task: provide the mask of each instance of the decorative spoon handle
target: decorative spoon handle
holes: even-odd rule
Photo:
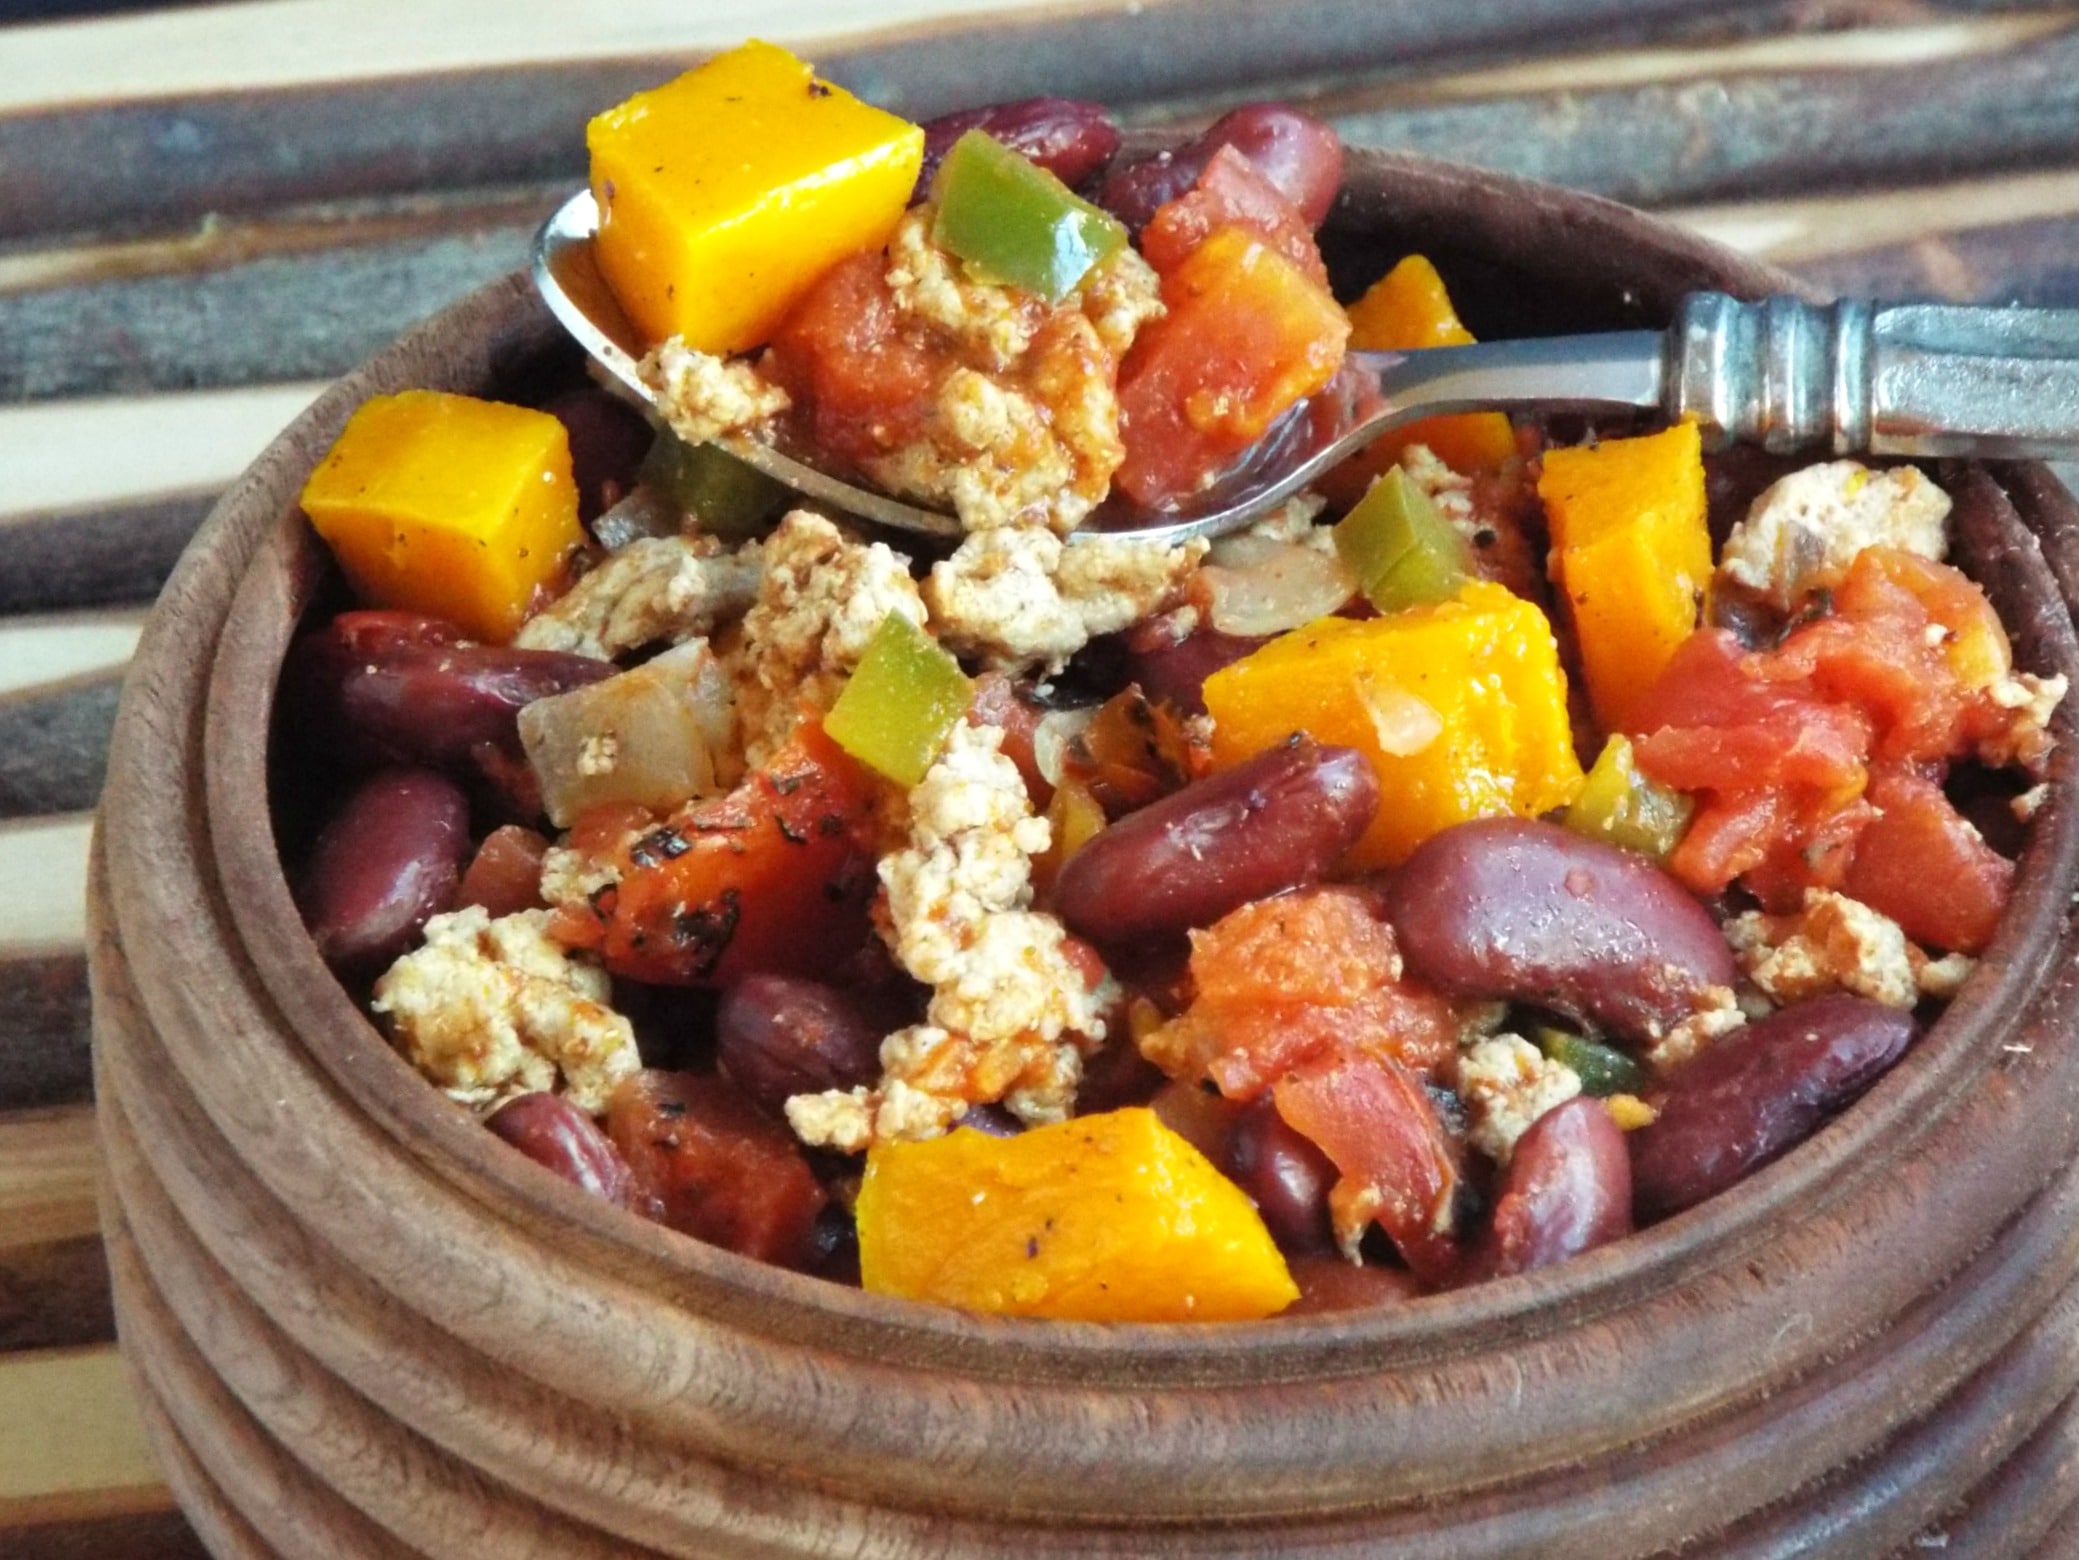
[[[1999,458],[2071,455],[2079,446],[2079,311],[1843,301],[1821,305],[1781,296],[1747,304],[1718,293],[1688,296],[1669,332],[1665,407],[1671,417],[1694,415],[1716,437],[1785,453],[1801,451]]]

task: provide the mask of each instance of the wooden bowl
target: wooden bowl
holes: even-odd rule
[[[1636,1556],[1694,1543],[1721,1554],[1879,1554],[1939,1531],[1950,1553],[2005,1554],[2071,1539],[2079,1377],[2079,1038],[2069,910],[2079,872],[2070,719],[2000,937],[1949,1012],[1869,1097],[1794,1155],[1698,1210],[1560,1268],[1393,1308],[1257,1324],[1184,1328],[1021,1322],[912,1306],[756,1264],[605,1208],[501,1145],[411,1073],[327,973],[293,911],[269,827],[266,745],[275,672],[324,568],[294,502],[304,476],[363,397],[413,384],[520,397],[570,357],[520,278],[481,291],[409,336],[320,400],[230,490],[171,583],[141,647],[118,722],[95,866],[92,950],[110,1240],[123,1338],[175,1488],[223,1556],[1332,1554]],[[1481,332],[1658,323],[1687,289],[1782,290],[1788,280],[1671,228],[1595,199],[1413,158],[1358,153],[1326,247],[1349,277],[1375,274],[1411,247],[1437,257]],[[2011,626],[2022,665],[2079,676],[2070,602],[2079,580],[2079,511],[2040,467],[1956,470],[1962,551]]]

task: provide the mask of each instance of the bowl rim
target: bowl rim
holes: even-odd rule
[[[1797,1151],[1695,1210],[1555,1268],[1391,1307],[1234,1324],[1100,1324],[986,1316],[880,1296],[755,1262],[608,1208],[500,1144],[408,1067],[328,972],[300,926],[270,829],[251,828],[250,798],[265,787],[265,734],[272,711],[273,676],[315,561],[293,494],[306,470],[363,395],[422,379],[445,332],[497,322],[527,336],[531,296],[517,276],[492,284],[417,329],[322,396],[224,498],[181,568],[254,532],[256,504],[268,511],[212,657],[203,758],[216,867],[226,880],[253,889],[228,905],[251,961],[307,1051],[389,1138],[502,1218],[581,1249],[605,1271],[668,1287],[693,1308],[759,1333],[992,1376],[1071,1383],[1120,1380],[1174,1386],[1327,1381],[1551,1335],[1679,1287],[1709,1281],[1778,1246],[1784,1217],[1799,1225],[1864,1193],[1896,1155],[1948,1120],[1998,1061],[1998,1047],[2049,989],[2064,923],[2050,907],[2079,881],[2079,819],[2066,804],[2075,736],[2070,703],[2059,712],[2059,757],[2050,797],[2031,834],[2011,911],[1973,978],[1928,1036],[1860,1103]],[[1375,183],[1339,203],[1343,224],[1376,221],[1383,183],[1514,203],[1531,228],[1559,220],[1642,245],[1676,269],[1747,294],[1797,288],[1789,278],[1612,202],[1403,154],[1353,152],[1353,170]],[[103,819],[112,851],[126,849],[139,820]],[[1656,288],[1625,289],[1625,301],[1653,313]],[[2070,616],[2043,629],[2070,648]],[[163,629],[144,653],[170,653]],[[819,1325],[834,1318],[850,1328],[838,1337]],[[2060,524],[2079,524],[2069,498]]]

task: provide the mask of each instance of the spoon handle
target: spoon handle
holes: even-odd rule
[[[1782,295],[1749,304],[1714,292],[1687,297],[1669,332],[1665,408],[1671,418],[1692,415],[1718,440],[1754,443],[1779,454],[1805,451],[2002,458],[2071,455],[2079,446],[2079,310],[1988,308],[1937,304],[1882,304],[1858,299],[1819,305]]]

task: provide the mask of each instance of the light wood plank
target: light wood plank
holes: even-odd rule
[[[130,659],[147,614],[145,608],[135,607],[58,615],[0,618],[0,696],[31,689],[37,685],[120,667]]]
[[[1663,213],[1718,241],[1789,267],[1845,253],[1953,234],[1962,230],[2079,214],[2079,169],[2057,169],[1892,188],[1852,195],[1690,206]]]
[[[236,390],[74,400],[0,407],[0,513],[79,509],[183,489],[222,486],[238,474],[267,443],[323,390],[324,384],[305,381]]]
[[[0,1114],[0,1252],[94,1235],[99,1229],[95,1195],[99,1158],[91,1105],[79,1105],[48,1110]]]
[[[1065,6],[1057,0],[798,0],[781,10],[759,0],[619,0],[611,7],[572,6],[564,0],[502,0],[494,19],[470,6],[428,6],[420,0],[262,0],[234,6],[211,5],[0,31],[0,112],[80,102],[298,85],[473,68],[710,51],[758,34],[798,42],[944,20],[1020,13],[1139,10],[1141,0]]]
[[[66,816],[0,824],[0,960],[18,953],[76,948],[84,943],[87,864],[92,821],[89,815]]]
[[[171,1503],[154,1463],[122,1361],[112,1346],[0,1357],[0,1527],[169,1508]]]

